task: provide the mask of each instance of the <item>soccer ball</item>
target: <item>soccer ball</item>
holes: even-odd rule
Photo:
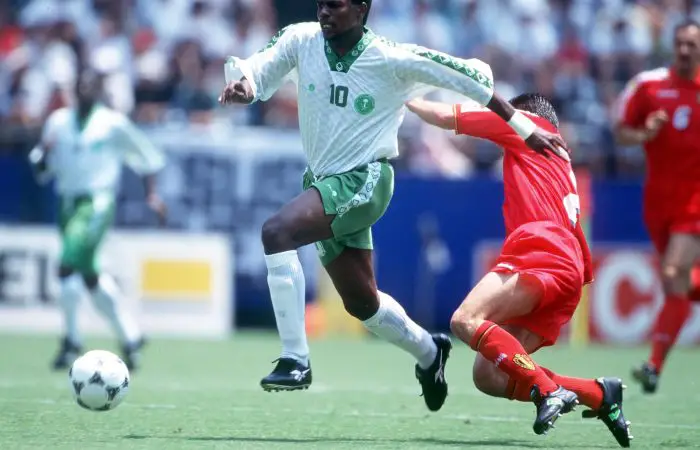
[[[108,411],[117,407],[124,399],[128,391],[130,378],[128,369],[123,361],[116,355],[110,352],[102,350],[93,350],[76,359],[69,372],[70,383],[74,398],[81,407],[93,411]]]

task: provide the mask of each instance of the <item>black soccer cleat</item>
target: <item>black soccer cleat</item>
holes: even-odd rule
[[[423,370],[417,363],[415,367],[415,374],[422,388],[422,394],[426,405],[430,411],[438,411],[444,405],[448,392],[448,385],[445,379],[445,366],[451,350],[452,344],[449,338],[444,334],[433,334],[432,338],[437,347],[437,352],[435,360],[429,368]]]
[[[531,391],[531,400],[535,403],[537,410],[537,416],[533,426],[533,431],[538,435],[547,434],[549,430],[555,428],[555,421],[564,414],[574,411],[579,402],[576,394],[561,387],[548,395],[544,396],[540,393],[539,387],[536,384]]]
[[[142,355],[141,350],[145,346],[147,341],[142,337],[135,342],[123,345],[122,348],[122,356],[125,363],[130,372],[136,371],[140,368],[142,359]]]
[[[605,378],[601,377],[596,380],[603,390],[603,402],[601,407],[598,411],[590,410],[583,411],[582,416],[585,418],[597,418],[603,421],[615,438],[620,446],[626,448],[630,447],[630,442],[633,438],[630,430],[631,422],[627,421],[622,410],[623,395],[623,391],[626,387],[619,378]]]
[[[632,370],[632,373],[634,380],[641,384],[643,392],[649,394],[655,393],[658,387],[659,375],[658,371],[648,363],[643,363],[642,365]]]
[[[82,353],[82,347],[78,344],[71,341],[66,337],[61,341],[61,345],[58,353],[52,363],[53,370],[64,370],[69,368],[73,363]]]
[[[267,392],[278,391],[290,391],[308,389],[312,382],[312,373],[310,365],[305,366],[300,362],[292,358],[279,358],[275,367],[269,375],[262,379],[260,383],[262,388]]]

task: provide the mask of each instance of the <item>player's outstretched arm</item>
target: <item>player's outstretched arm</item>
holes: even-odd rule
[[[236,104],[249,104],[257,100],[266,101],[282,86],[290,72],[296,67],[299,48],[318,32],[318,24],[305,23],[288,26],[280,31],[261,51],[246,59],[241,59],[233,56],[228,58],[225,65],[225,73],[226,85],[219,99],[221,105]]]
[[[239,80],[228,82],[218,100],[220,104],[224,105],[239,104],[251,104],[255,99],[255,95],[249,80],[244,77]]]
[[[540,128],[523,114],[517,111],[504,99],[494,91],[494,83],[490,67],[482,61],[476,59],[464,60],[439,52],[421,47],[409,45],[400,45],[388,53],[395,68],[396,78],[405,82],[425,84],[458,92],[485,106],[504,120],[534,151],[548,156],[549,152],[559,156],[568,148],[561,137]]]
[[[425,100],[421,98],[418,98],[406,103],[407,108],[418,116],[427,123],[447,130],[455,130],[455,111],[453,105]]]

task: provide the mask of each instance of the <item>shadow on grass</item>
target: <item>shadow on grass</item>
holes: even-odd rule
[[[178,435],[166,436],[129,434],[123,437],[126,439],[139,440],[157,439],[162,440],[182,440],[196,442],[238,442],[261,443],[298,444],[323,443],[351,444],[356,443],[375,444],[398,443],[419,443],[436,446],[466,446],[499,447],[541,448],[541,444],[536,442],[510,439],[478,440],[470,440],[430,438],[413,438],[409,439],[393,438],[376,438],[326,437],[294,438],[227,436],[186,436]],[[567,448],[591,448],[591,444],[575,445],[567,444]]]

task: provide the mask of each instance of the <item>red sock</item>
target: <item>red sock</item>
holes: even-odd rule
[[[676,296],[667,296],[663,306],[657,318],[652,336],[652,348],[649,363],[652,366],[660,373],[663,367],[666,357],[672,348],[686,321],[689,317],[692,311],[692,304],[686,297]]]
[[[577,394],[580,403],[594,410],[598,410],[601,406],[603,401],[603,388],[593,379],[586,379],[559,375],[546,368],[542,367],[542,370],[556,383],[564,388]]]
[[[534,385],[538,386],[541,394],[546,395],[556,390],[559,386],[550,379],[540,367],[535,364],[517,339],[497,325],[491,322],[485,321],[479,328],[473,337],[470,343],[471,348],[478,352],[488,360],[492,362],[512,379],[529,391]]]
[[[602,404],[603,398],[603,391],[599,384],[594,380],[562,376],[557,374],[546,368],[542,367],[540,368],[557,384],[577,394],[580,402],[584,405],[594,410],[598,410]],[[515,400],[523,402],[530,402],[530,391],[524,383],[519,383],[511,378],[509,379],[506,391],[506,397],[511,400]]]

